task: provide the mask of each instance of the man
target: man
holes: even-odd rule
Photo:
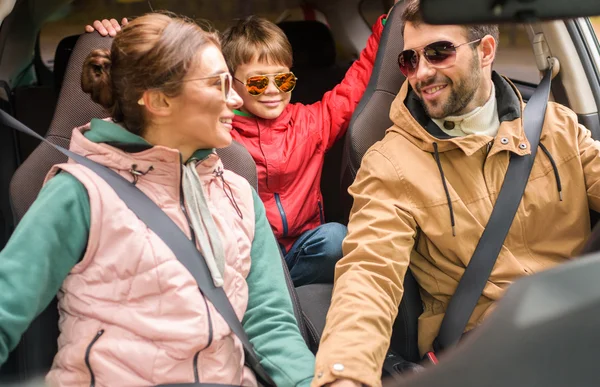
[[[419,347],[421,354],[431,350],[447,306],[486,226],[502,185],[511,153],[522,155],[531,153],[522,124],[523,102],[516,88],[508,80],[491,71],[498,40],[498,26],[433,26],[422,22],[418,0],[409,0],[403,13],[405,50],[400,56],[398,64],[408,78],[392,105],[390,114],[393,124],[384,137],[365,154],[355,182],[350,189],[354,202],[347,235],[343,245],[344,258],[337,263],[335,289],[317,359],[313,386],[379,386],[383,361],[390,342],[391,330],[403,293],[403,280],[409,266],[421,289],[424,311],[419,320]],[[600,144],[592,139],[589,131],[577,123],[576,114],[561,105],[549,102],[539,148],[524,196],[494,268],[466,329],[472,329],[487,317],[508,286],[520,277],[547,269],[566,261],[577,254],[590,232],[589,208],[600,211]]]

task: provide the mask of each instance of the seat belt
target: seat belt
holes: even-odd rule
[[[460,340],[488,280],[512,224],[525,190],[536,156],[545,116],[550,90],[552,74],[552,66],[550,66],[524,109],[523,118],[523,123],[525,134],[530,144],[530,154],[522,156],[512,153],[507,171],[504,178],[502,186],[488,222],[453,296],[451,298],[442,321],[438,335],[433,344],[434,351],[438,352],[455,345]]]
[[[107,182],[128,207],[142,221],[155,233],[159,236],[175,255],[182,265],[192,274],[198,285],[200,292],[210,301],[242,343],[245,352],[247,365],[254,371],[259,382],[266,387],[275,387],[276,385],[261,365],[251,343],[222,287],[215,286],[204,257],[193,243],[175,223],[146,195],[134,185],[114,171],[102,165],[50,142],[8,114],[0,110],[0,121],[9,127],[43,141],[68,157],[91,170]]]

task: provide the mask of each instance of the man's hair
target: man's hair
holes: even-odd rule
[[[251,16],[247,18],[240,20],[225,31],[222,36],[222,51],[229,69],[233,75],[239,66],[251,62],[255,57],[259,61],[265,61],[271,63],[284,65],[291,69],[293,61],[293,55],[291,45],[284,32],[275,24],[263,18],[255,16]]]
[[[424,23],[423,16],[420,7],[420,0],[405,0],[405,7],[401,16],[402,22],[402,32],[404,33],[406,22],[409,22],[416,26]],[[463,25],[467,33],[467,37],[468,41],[473,41],[482,38],[487,35],[491,35],[499,43],[499,29],[497,24],[484,24],[482,25]]]

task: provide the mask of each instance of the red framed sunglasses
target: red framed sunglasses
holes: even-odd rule
[[[398,57],[398,64],[402,73],[407,77],[414,75],[419,65],[419,59],[422,55],[428,63],[433,67],[439,69],[451,67],[455,64],[457,51],[459,47],[473,44],[477,44],[483,39],[478,39],[473,41],[455,45],[451,42],[447,41],[442,41],[434,42],[420,48],[410,49],[402,51]]]

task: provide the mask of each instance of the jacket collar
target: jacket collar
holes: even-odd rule
[[[181,170],[181,156],[178,150],[161,146],[153,146],[141,137],[131,133],[118,124],[109,119],[104,120],[94,119],[88,124],[73,130],[71,142],[71,150],[116,171],[129,175],[140,173],[147,179],[156,183],[172,186],[178,186]],[[222,163],[213,149],[196,151],[190,160],[199,160],[197,167],[198,173],[202,175],[212,175],[215,170],[222,167]]]
[[[453,137],[442,131],[431,119],[426,113],[420,101],[410,86],[407,80],[403,85],[398,95],[392,104],[390,118],[395,125],[387,130],[397,132],[424,151],[433,152],[433,142],[437,143],[439,152],[443,152],[460,148],[468,157],[495,139],[485,135],[472,135],[461,137]],[[489,155],[505,150],[521,155],[530,154],[529,145],[522,126],[522,112],[524,104],[516,87],[505,78],[493,71],[492,78],[495,88],[498,114],[500,125],[496,139]],[[525,149],[521,149],[520,144],[526,144]]]
[[[233,125],[235,130],[246,137],[257,137],[270,130],[281,131],[287,130],[293,113],[294,105],[290,103],[288,104],[277,118],[273,119],[265,119],[254,116],[248,113],[242,112],[238,110],[234,111],[235,115],[233,121]]]

